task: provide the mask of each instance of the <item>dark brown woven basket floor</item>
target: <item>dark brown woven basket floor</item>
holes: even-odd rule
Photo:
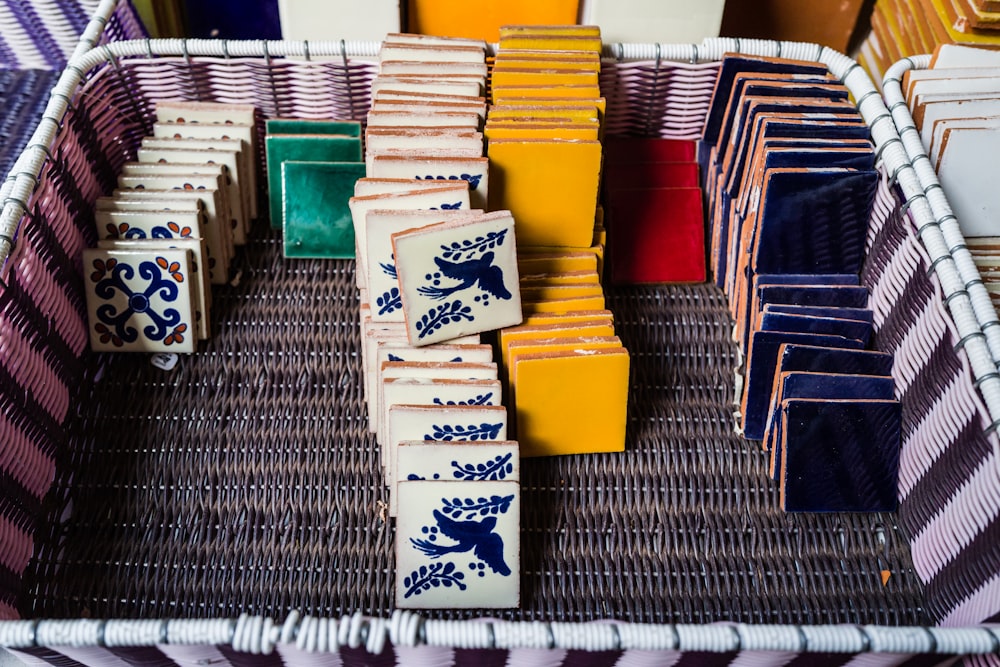
[[[279,239],[261,228],[242,258],[239,286],[215,290],[214,338],[170,373],[155,369],[144,354],[93,357],[92,385],[82,388],[69,459],[51,497],[50,528],[43,527],[22,610],[27,617],[209,617],[256,613],[281,617],[293,607],[322,616],[356,611],[385,616],[392,609],[393,531],[379,513],[385,498],[373,436],[368,435],[362,403],[354,262],[284,260]],[[733,346],[723,297],[714,286],[619,289],[608,295],[619,334],[632,355],[633,375],[627,452],[522,461],[522,609],[486,614],[503,618],[579,621],[611,617],[634,622],[875,623],[895,625],[926,622],[906,540],[890,515],[786,515],[777,509],[777,492],[764,473],[765,457],[732,431]],[[884,567],[893,572],[887,587],[879,579]],[[445,612],[442,617],[472,616],[471,612]]]

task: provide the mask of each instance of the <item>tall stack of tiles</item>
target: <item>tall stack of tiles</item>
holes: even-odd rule
[[[91,345],[93,350],[174,353],[193,353],[198,341],[211,337],[212,285],[227,284],[235,246],[245,244],[251,220],[257,216],[255,156],[256,152],[255,113],[253,106],[167,101],[157,104],[153,135],[143,139],[135,161],[123,165],[115,192],[96,201],[95,219],[99,241],[96,247],[83,253]]]
[[[878,511],[894,509],[900,434],[900,409],[889,373],[892,358],[865,350],[873,329],[867,289],[858,286],[868,219],[878,179],[868,129],[842,85],[822,65],[784,60],[728,57],[722,63],[699,152],[712,234],[711,262],[717,284],[725,290],[735,322],[734,336],[746,360],[739,399],[744,436],[761,442],[771,456],[771,470],[780,485],[782,507],[789,511]]]
[[[606,310],[600,276],[604,250],[598,198],[602,158],[602,123],[605,106],[598,83],[602,45],[599,28],[592,26],[503,26],[491,80],[492,101],[484,131],[491,172],[489,207],[513,212],[518,240],[524,324],[500,331],[501,356],[522,457],[624,450],[630,356],[614,333],[611,313]]]
[[[388,514],[396,518],[396,605],[401,608],[501,608],[519,605],[519,443],[507,439],[507,415],[492,347],[481,343],[480,333],[522,321],[513,216],[507,211],[484,212],[488,202],[489,172],[481,132],[486,106],[483,94],[486,84],[485,43],[475,41],[396,34],[388,36],[381,49],[381,73],[372,85],[373,101],[366,128],[366,177],[358,179],[350,206],[355,234],[365,392],[371,432],[375,433],[389,495]]]

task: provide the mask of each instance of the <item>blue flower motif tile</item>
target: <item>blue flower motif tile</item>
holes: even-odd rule
[[[194,317],[193,277],[190,270],[191,256],[189,250],[163,248],[149,251],[90,249],[84,251],[83,257],[91,346],[96,351],[165,352],[190,353],[195,351],[197,328]]]
[[[473,333],[485,332],[521,323],[522,317],[514,233],[514,220],[509,211],[500,211],[393,234],[392,243],[408,337],[412,345],[425,345]]]
[[[398,444],[398,477],[400,481],[519,481],[519,449],[516,441],[497,441],[489,442],[455,441],[444,444],[431,441],[405,441]]]
[[[519,484],[513,481],[401,481],[398,486],[400,510],[396,525],[396,607],[401,608],[509,608],[518,606],[520,597]]]

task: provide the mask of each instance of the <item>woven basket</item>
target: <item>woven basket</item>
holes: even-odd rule
[[[896,353],[896,384],[904,407],[900,505],[898,514],[788,515],[781,513],[760,452],[732,432],[733,373],[738,361],[723,296],[712,286],[617,288],[607,294],[619,334],[634,358],[626,453],[542,459],[522,463],[522,608],[514,611],[403,613],[391,611],[392,529],[376,510],[384,494],[372,439],[363,426],[353,262],[282,259],[279,238],[259,224],[238,263],[240,280],[215,292],[216,335],[201,351],[165,373],[141,355],[96,355],[88,352],[79,254],[93,239],[92,206],[150,130],[155,100],[171,98],[253,103],[263,119],[274,116],[365,118],[378,44],[170,41],[116,42],[73,60],[57,90],[32,142],[49,148],[24,155],[0,218],[0,233],[17,239],[0,276],[2,427],[16,445],[0,463],[0,595],[8,615],[32,619],[0,622],[0,642],[31,661],[55,664],[588,664],[938,664],[961,654],[973,662],[996,660],[1000,635],[982,624],[998,614],[994,529],[1000,484],[992,462],[1000,443],[990,426],[999,415],[985,368],[993,362],[967,294],[937,276],[955,260],[923,248],[925,202],[881,99],[852,60],[814,45],[713,39],[700,46],[607,45],[602,79],[609,135],[699,136],[721,56],[729,50],[823,61],[848,84],[873,129],[884,175],[871,218],[863,283],[894,307],[876,314],[876,347]],[[664,101],[683,90],[686,104],[667,113]],[[628,69],[640,72],[639,83],[623,84]]]

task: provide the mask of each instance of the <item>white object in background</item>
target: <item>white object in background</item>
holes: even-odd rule
[[[283,40],[326,40],[345,39],[382,42],[388,32],[400,32],[400,9],[398,0],[365,0],[363,11],[359,11],[359,4],[354,0],[277,0]]]
[[[939,46],[932,63],[933,69],[1000,66],[1000,52],[992,50],[949,44],[944,44]]]
[[[581,24],[600,25],[602,41],[607,44],[621,42],[675,44],[699,43],[706,38],[718,37],[724,8],[725,0],[582,0],[580,11]]]

